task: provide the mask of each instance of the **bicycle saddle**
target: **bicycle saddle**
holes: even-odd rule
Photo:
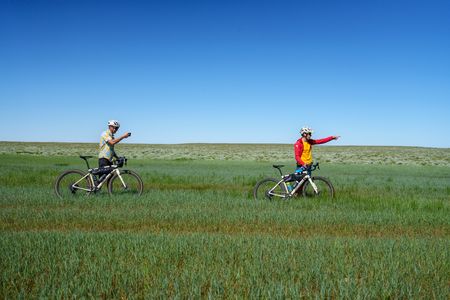
[[[273,165],[274,168],[280,168],[284,167],[284,165]]]

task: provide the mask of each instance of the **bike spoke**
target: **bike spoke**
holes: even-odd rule
[[[88,177],[84,177],[83,173],[75,171],[68,171],[59,177],[56,186],[56,192],[59,197],[64,198],[75,198],[86,197],[90,193],[91,189],[90,181]]]
[[[111,180],[109,188],[110,193],[114,195],[128,195],[139,196],[142,192],[143,187],[142,182],[138,176],[132,173],[121,173],[120,176],[114,176]]]
[[[322,178],[316,178],[314,179],[313,180],[314,186],[309,182],[310,181],[306,182],[303,190],[303,194],[305,197],[326,198],[333,198],[334,192],[333,188],[332,188],[331,184]],[[315,185],[316,189],[314,187]]]
[[[255,199],[260,200],[262,200],[267,199],[265,200],[281,199],[286,196],[286,194],[285,190],[282,185],[277,185],[278,181],[277,181],[273,179],[267,179],[258,183],[256,187],[255,186],[254,195]]]

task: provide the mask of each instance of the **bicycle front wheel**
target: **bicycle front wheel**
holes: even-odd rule
[[[254,188],[253,194],[256,201],[257,200],[272,200],[277,197],[280,198],[284,198],[288,196],[288,195],[282,182],[279,185],[279,180],[277,180],[273,178],[267,178],[258,182]]]
[[[302,195],[305,197],[311,197],[329,199],[333,198],[335,193],[334,188],[332,184],[327,178],[323,177],[312,177],[311,179],[314,184],[314,187],[309,180],[304,183],[302,189]]]
[[[75,198],[80,198],[85,197],[92,192],[92,185],[91,180],[88,174],[79,170],[70,170],[61,174],[57,179],[54,186],[54,189],[57,196],[62,199]]]
[[[110,195],[121,195],[140,196],[143,191],[143,184],[142,180],[138,174],[132,171],[128,170],[122,170],[118,176],[117,172],[109,181],[108,186],[108,190]]]

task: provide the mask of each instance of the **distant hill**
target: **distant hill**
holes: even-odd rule
[[[211,160],[215,159],[222,160],[242,160],[275,162],[284,161],[293,161],[293,145],[285,144],[175,144],[171,145],[151,144],[118,144],[115,149],[119,154],[134,158],[181,160]],[[323,146],[315,146],[314,157],[316,161],[331,163],[378,164],[430,165],[450,166],[450,148],[442,148],[403,147],[387,146]],[[0,142],[0,154],[38,155],[43,156],[75,156],[80,154],[96,156],[98,145],[93,143],[38,143],[16,142]]]

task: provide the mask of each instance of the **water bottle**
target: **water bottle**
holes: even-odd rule
[[[293,187],[291,183],[289,182],[286,183],[288,191],[289,192],[291,192],[293,189]]]

